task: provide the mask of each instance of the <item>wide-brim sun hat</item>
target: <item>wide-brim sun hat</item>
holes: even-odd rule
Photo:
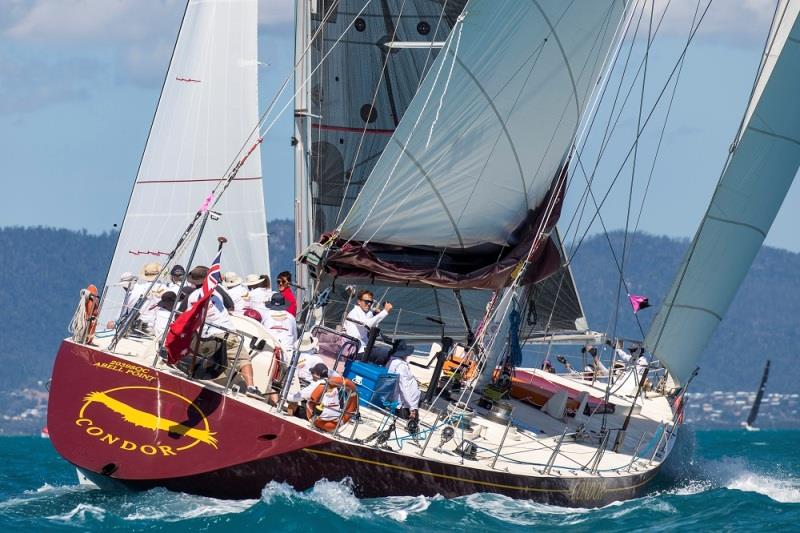
[[[187,278],[189,282],[195,285],[199,285],[203,283],[208,273],[209,268],[205,266],[197,266],[192,269],[189,273]]]
[[[225,272],[223,279],[223,285],[227,288],[231,288],[236,286],[242,283],[242,278],[235,272]]]
[[[161,264],[155,262],[151,262],[153,263],[148,263],[143,266],[140,273],[139,278],[145,281],[152,281],[156,279],[159,275],[161,271]]]
[[[317,350],[319,343],[317,338],[313,336],[309,333],[304,333],[301,341],[299,347],[299,351],[304,352],[314,352]]]
[[[263,281],[261,276],[256,274],[248,274],[244,280],[244,284],[249,287],[253,287],[260,284]]]

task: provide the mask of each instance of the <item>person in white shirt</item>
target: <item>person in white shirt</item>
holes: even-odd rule
[[[154,332],[157,339],[162,337],[168,326],[168,324],[171,313],[176,301],[176,293],[172,291],[167,291],[162,294],[161,298],[156,307],[154,321]]]
[[[242,283],[243,279],[234,272],[228,272],[224,274],[223,280],[223,284],[228,294],[234,302],[234,311],[241,312],[247,305],[247,300],[249,292],[247,287]]]
[[[383,310],[376,314],[371,309],[374,302],[374,297],[371,291],[363,290],[358,293],[356,304],[348,313],[344,325],[347,335],[359,339],[360,343],[358,353],[363,353],[366,347],[369,336],[369,329],[377,326],[388,314],[392,309],[392,303],[385,302]]]
[[[263,297],[263,302],[269,302],[275,291],[272,290],[269,276],[265,274],[258,275],[256,274],[248,274],[245,278],[243,283],[248,290],[248,301],[254,294],[263,296],[257,296],[259,299]]]
[[[179,292],[181,284],[186,274],[185,268],[179,264],[175,264],[170,271],[170,282],[165,284],[166,286],[166,290],[174,292],[177,295]]]
[[[155,284],[151,284],[159,276],[162,266],[158,263],[148,263],[143,266],[139,276],[139,282],[135,284],[129,293],[127,298],[128,306],[133,307],[141,297],[150,289],[140,309],[140,321],[146,332],[152,332],[154,322],[156,306],[160,299],[162,294],[166,291],[166,286],[158,280]]]
[[[263,318],[263,324],[270,334],[278,341],[287,361],[291,360],[294,350],[294,346],[297,336],[296,319],[287,310],[287,305],[283,296],[279,293],[274,293],[271,300],[266,306],[268,311]]]
[[[398,383],[392,401],[398,401],[399,408],[404,408],[410,411],[409,419],[418,420],[418,409],[420,398],[420,392],[419,385],[411,370],[406,358],[414,352],[414,346],[405,344],[401,339],[389,354],[388,373],[398,374]]]
[[[318,364],[322,363],[322,358],[317,354],[318,340],[309,333],[304,334],[299,346],[299,353],[297,365],[297,375],[301,384],[311,382],[312,378],[310,370]]]
[[[287,408],[287,412],[290,416],[295,414],[297,407],[300,402],[309,400],[312,394],[319,384],[323,383],[329,377],[329,372],[325,364],[320,362],[309,368],[310,381],[298,391],[290,392],[287,397],[288,403]],[[305,418],[305,409],[298,411],[302,418]]]
[[[213,326],[219,326],[231,331],[236,331],[235,326],[220,294],[215,290],[208,301],[205,326],[203,336],[213,336],[224,340],[226,331]],[[237,370],[247,386],[246,393],[261,396],[261,392],[254,386],[252,366],[249,351],[243,347],[237,361]],[[188,277],[188,281],[197,287],[187,298],[187,310],[191,308],[202,296],[202,288],[203,282],[208,272],[208,267],[199,266],[192,269]],[[228,335],[226,343],[228,355],[231,360],[235,357],[241,343],[240,337],[233,333]]]

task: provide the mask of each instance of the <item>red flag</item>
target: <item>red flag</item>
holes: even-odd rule
[[[628,294],[629,300],[632,306],[635,315],[639,310],[650,307],[649,299],[644,296]]]
[[[191,353],[191,344],[195,335],[199,333],[205,321],[209,300],[220,280],[220,263],[221,250],[220,250],[207,274],[202,287],[201,297],[193,304],[191,308],[179,316],[170,326],[164,345],[168,354],[167,363],[173,364]]]

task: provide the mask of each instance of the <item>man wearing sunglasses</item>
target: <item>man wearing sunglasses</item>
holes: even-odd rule
[[[384,303],[383,310],[376,314],[372,310],[374,299],[373,293],[367,290],[358,291],[356,304],[347,315],[345,322],[345,331],[349,336],[360,339],[359,353],[363,353],[368,341],[369,335],[369,328],[376,327],[388,314],[392,308],[392,304],[388,302]]]

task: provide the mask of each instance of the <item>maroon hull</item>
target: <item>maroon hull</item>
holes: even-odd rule
[[[302,491],[322,478],[336,481],[351,477],[357,496],[370,497],[397,495],[441,495],[450,497],[479,492],[490,492],[561,505],[594,506],[641,495],[655,472],[621,478],[566,479],[547,477],[524,477],[503,472],[471,468],[469,460],[461,467],[365,446],[335,442],[318,433],[253,408],[194,384],[89,348],[64,341],[56,360],[51,388],[48,421],[53,444],[61,455],[81,469],[113,479],[131,488],[164,487],[185,492],[223,498],[256,498],[269,481],[285,482]]]

